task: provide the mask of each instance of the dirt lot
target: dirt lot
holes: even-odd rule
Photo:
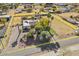
[[[60,21],[56,18],[53,18],[55,19],[51,21],[51,28],[53,28],[59,36],[61,38],[70,37],[68,36],[72,34],[69,34],[73,32],[73,31],[74,30],[67,25]]]
[[[22,24],[21,23],[21,17],[14,17],[14,19],[12,25]]]
[[[67,12],[69,13],[65,13],[59,14],[60,16],[68,18],[72,15],[73,16],[79,15],[79,13],[71,12]]]
[[[79,56],[79,50],[74,50],[76,51],[67,51],[65,54],[64,52],[64,56]]]

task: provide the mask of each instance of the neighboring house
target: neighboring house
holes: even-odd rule
[[[62,3],[55,3],[55,5],[62,6],[66,6],[66,4]]]
[[[15,11],[15,13],[21,13],[22,11],[22,9],[21,8],[17,8]]]
[[[71,9],[67,7],[64,7],[60,8],[57,10],[64,13],[65,12],[69,12],[70,10]]]
[[[67,22],[68,21],[71,23],[75,24],[76,22],[76,21],[70,18],[67,18]]]
[[[38,20],[42,17],[40,16],[47,16],[49,14],[36,14],[34,18],[37,20]]]
[[[2,12],[4,11],[0,10],[0,15],[7,15],[7,12]]]
[[[26,7],[27,8],[32,8],[32,3],[28,3],[23,5]]]
[[[4,20],[9,21],[11,17],[12,16],[6,15],[2,15],[1,17],[0,15],[0,20],[3,19],[1,20],[6,19]]]
[[[49,14],[36,14],[35,17],[43,16],[47,16]]]
[[[72,18],[68,18],[64,17],[65,20],[73,24],[76,24],[76,21],[73,19]]]
[[[49,11],[51,7],[46,7],[45,6],[44,11],[48,12]]]
[[[46,3],[44,7],[52,7],[53,5],[53,3]]]

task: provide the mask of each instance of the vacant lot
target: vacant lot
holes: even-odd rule
[[[21,17],[14,17],[12,25],[22,24],[21,23]]]
[[[72,16],[76,16],[79,15],[79,13],[71,12],[67,12],[69,13],[66,13],[58,14],[63,17],[70,18],[71,14]]]
[[[51,28],[53,28],[59,36],[59,37],[64,38],[65,37],[69,37],[70,33],[74,32],[72,31],[74,30],[67,25],[60,21],[59,18],[54,17],[54,18],[51,22]]]

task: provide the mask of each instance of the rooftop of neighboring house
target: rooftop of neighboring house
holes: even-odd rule
[[[12,16],[8,15],[0,15],[0,18],[10,18]]]

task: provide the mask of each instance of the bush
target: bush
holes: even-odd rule
[[[47,16],[48,18],[52,16],[51,15],[49,12]]]
[[[27,34],[27,39],[30,38],[34,38],[33,33],[29,32]]]

